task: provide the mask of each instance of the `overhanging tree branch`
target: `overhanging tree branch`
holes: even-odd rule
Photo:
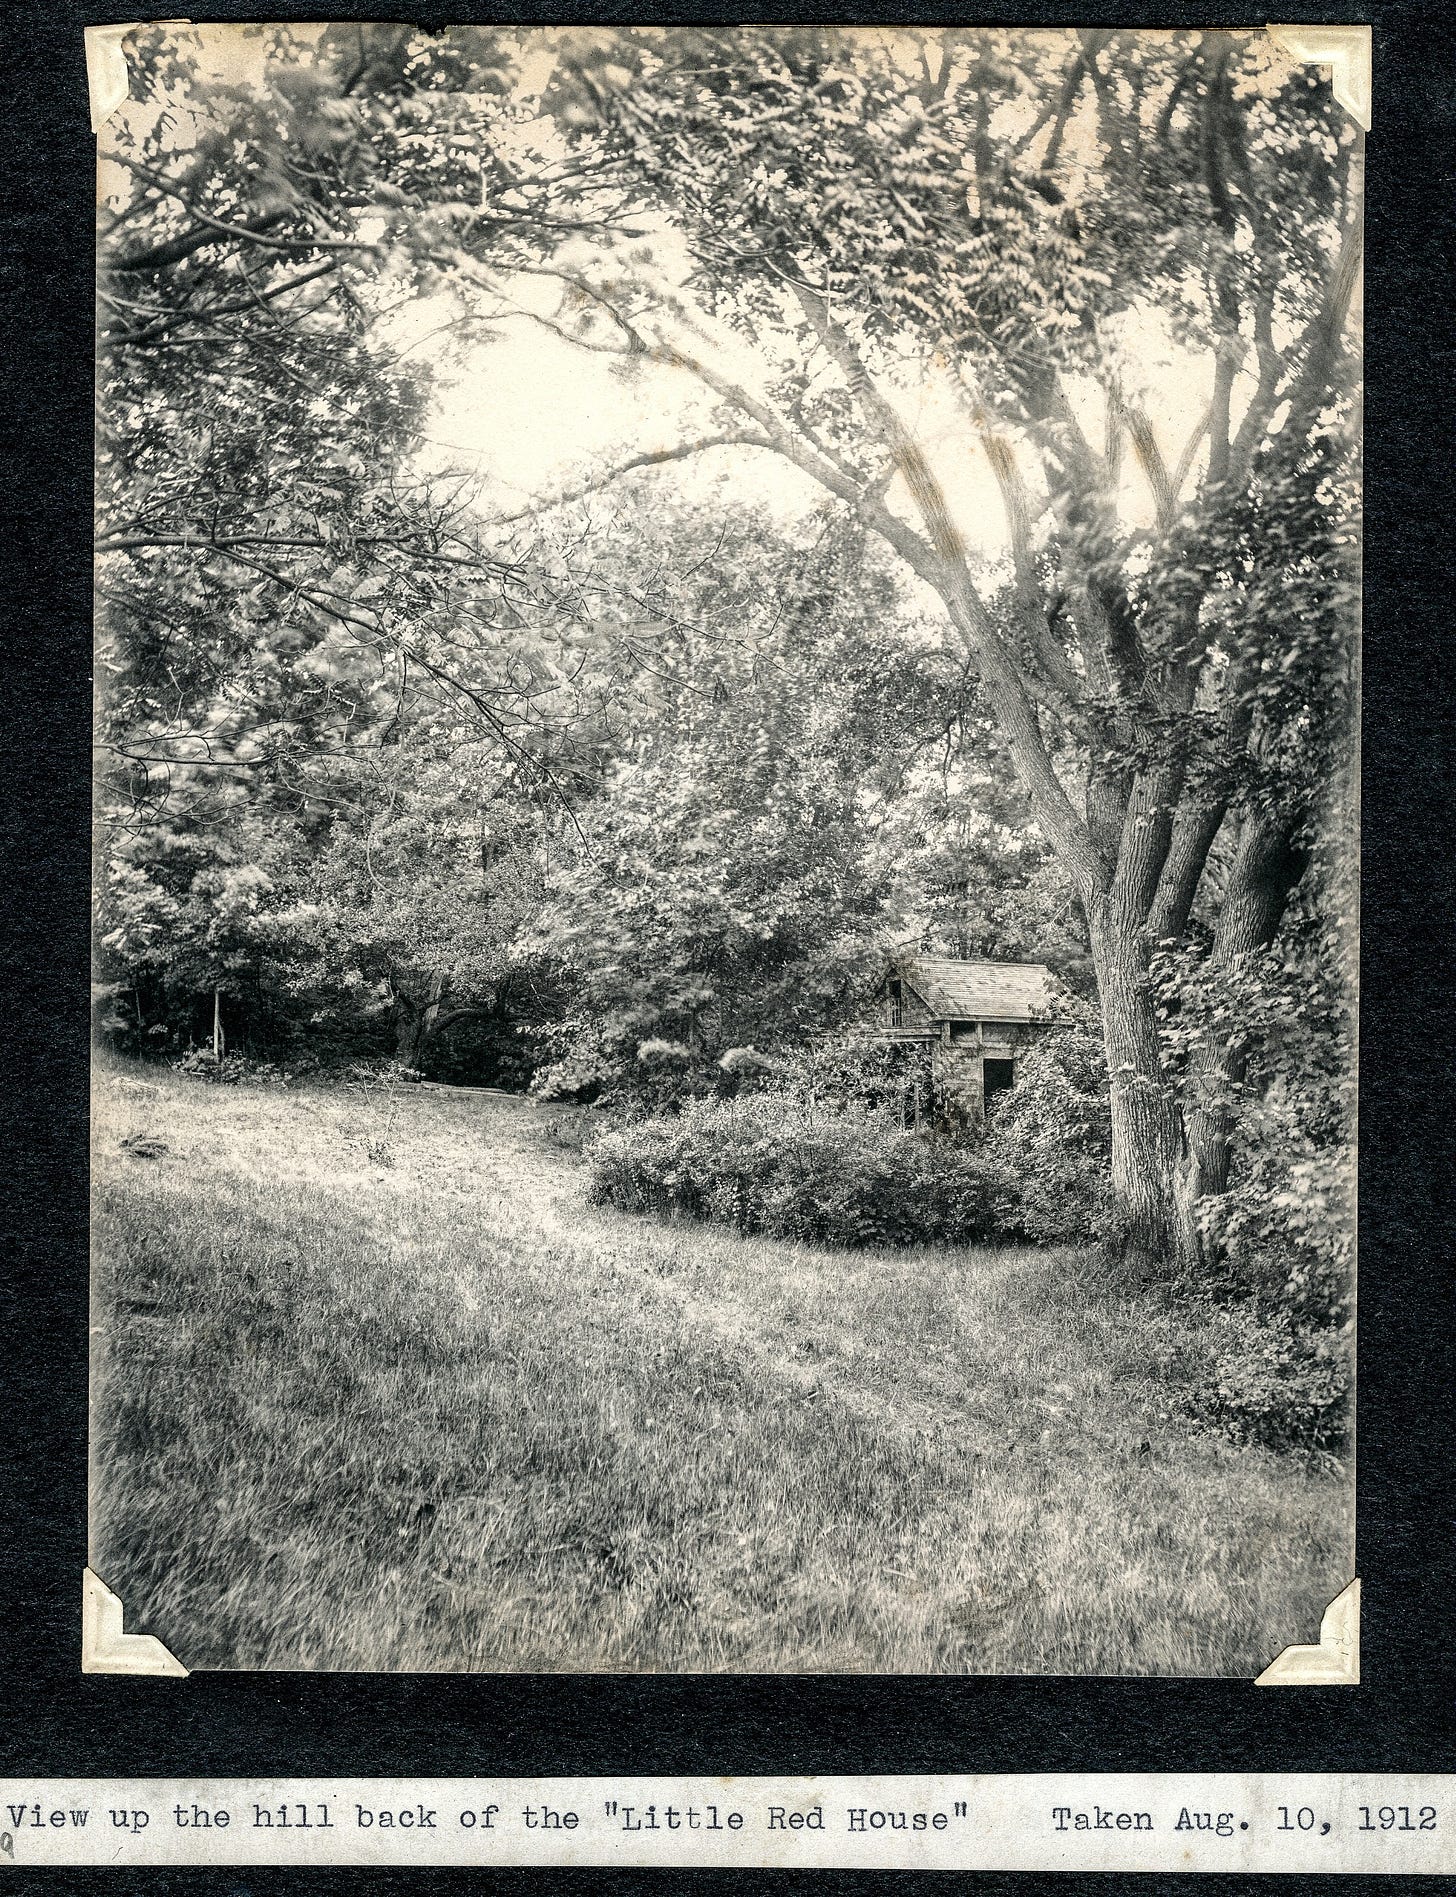
[[[508,525],[581,500],[635,471],[687,459],[715,448],[727,446],[773,449],[776,444],[765,436],[739,432],[708,435],[669,449],[646,451],[624,461],[581,484],[535,503],[515,513],[494,517],[488,524],[493,527]]]
[[[1031,541],[1033,519],[1031,503],[1010,443],[995,430],[983,408],[977,410],[974,419],[1002,497],[1012,555],[1020,623],[1042,679],[1042,693],[1050,697],[1053,709],[1068,720],[1073,719],[1082,684],[1055,635],[1039,587]]]
[[[277,239],[266,234],[290,215],[285,209],[264,214],[244,225],[217,219],[202,209],[169,178],[125,154],[113,153],[111,158],[182,204],[203,230],[185,233],[149,250],[111,261],[108,266],[113,271],[131,273],[165,267],[219,236],[290,254],[322,250],[373,253],[380,247],[373,243],[311,235],[305,238]]]
[[[1088,892],[1106,887],[1111,871],[1053,769],[1026,680],[1006,646],[970,574],[964,543],[952,520],[943,490],[921,448],[890,402],[880,393],[848,335],[834,323],[822,294],[798,282],[793,286],[801,308],[848,383],[851,392],[905,479],[928,536],[929,548],[915,536],[909,536],[916,556],[910,563],[939,593],[976,658],[981,677],[1038,820],[1056,846],[1074,879]],[[885,528],[894,519],[881,504],[873,524],[896,546],[896,537]]]
[[[1286,398],[1295,414],[1314,406],[1329,388],[1341,352],[1344,331],[1360,275],[1363,252],[1363,220],[1358,214],[1347,226],[1319,308],[1279,367],[1284,373],[1266,373],[1262,349],[1260,383],[1237,432],[1230,455],[1230,479],[1245,480],[1272,416]]]

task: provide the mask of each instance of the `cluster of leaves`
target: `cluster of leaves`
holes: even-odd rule
[[[1347,934],[1320,904],[1304,902],[1282,944],[1242,959],[1231,971],[1193,947],[1161,955],[1155,964],[1170,1069],[1200,1107],[1224,1112],[1230,1125],[1230,1170],[1227,1190],[1210,1196],[1199,1207],[1209,1245],[1230,1290],[1286,1312],[1299,1325],[1340,1328],[1349,1317],[1354,1244],[1354,1009]],[[1210,1046],[1235,1053],[1238,1059],[1211,1064],[1199,1057]]]
[[[430,391],[425,357],[408,358],[390,337],[389,309],[468,257],[552,242],[543,207],[577,205],[577,185],[562,172],[521,186],[498,151],[522,116],[510,89],[517,44],[509,35],[470,31],[440,39],[406,27],[139,30],[129,51],[133,97],[109,124],[103,148],[98,562],[104,973],[132,984],[143,1034],[187,1039],[193,1001],[216,990],[256,1037],[301,1025],[362,1033],[441,973],[477,1001],[503,931],[486,922],[468,836],[510,804],[507,826],[591,776],[618,702],[615,638],[547,543],[486,542],[459,480],[425,479],[416,462]],[[490,902],[509,907],[511,874],[495,862]]]
[[[1197,942],[1160,953],[1153,964],[1169,1070],[1190,1109],[1220,1115],[1228,1131],[1228,1175],[1223,1189],[1203,1197],[1197,1208],[1209,1263],[1204,1287],[1217,1298],[1215,1362],[1193,1399],[1198,1414],[1235,1440],[1337,1454],[1348,1432],[1353,1375],[1352,1307],[1355,1227],[1355,1032],[1351,942],[1339,918],[1352,913],[1352,868],[1340,838],[1323,839],[1281,941],[1228,967]]]
[[[1016,165],[992,145],[987,127],[1005,103],[1027,92],[1026,56],[1039,66],[1045,52],[999,34],[982,34],[964,64],[948,46],[932,74],[927,43],[919,42],[922,70],[906,69],[907,39],[875,48],[838,30],[793,26],[747,34],[714,29],[588,37],[575,48],[574,73],[607,128],[645,171],[669,178],[690,218],[705,282],[719,293],[724,312],[746,328],[757,315],[781,313],[783,284],[798,278],[834,300],[849,296],[888,335],[908,325],[959,345],[1022,349],[1084,324],[1093,283],[1072,216],[1029,165]]]
[[[1118,761],[1134,769],[1176,752],[1183,762],[1189,789],[1199,798],[1282,826],[1306,845],[1331,821],[1332,802],[1345,792],[1354,703],[1355,641],[1358,622],[1358,501],[1344,406],[1336,401],[1311,433],[1283,432],[1254,459],[1242,491],[1207,495],[1176,532],[1154,548],[1131,594],[1150,647],[1164,657],[1177,645],[1181,628],[1196,621],[1207,650],[1207,678],[1188,713],[1143,729]]]
[[[1349,1333],[1341,1327],[1303,1325],[1291,1316],[1244,1299],[1217,1306],[1212,1316],[1213,1360],[1209,1375],[1189,1393],[1194,1415],[1236,1443],[1254,1443],[1274,1449],[1337,1457],[1346,1445],[1352,1420],[1353,1354]]]
[[[618,1096],[663,1101],[719,1088],[718,1062],[733,1049],[797,1046],[863,1008],[894,933],[932,947],[977,914],[977,875],[1010,884],[1037,846],[1009,828],[977,821],[977,790],[994,768],[973,758],[951,770],[964,705],[939,654],[885,634],[899,609],[882,564],[864,557],[862,535],[822,529],[807,547],[758,515],[724,518],[716,547],[694,575],[655,594],[654,704],[577,817],[579,834],[562,836],[547,875],[546,899],[523,952],[560,966],[578,1022],[536,1084],[548,1097]],[[1035,929],[1034,903],[1025,903],[1021,926]]]
[[[335,1058],[375,1054],[391,1043],[412,1061],[451,1030],[497,1020],[492,1062],[521,1069],[523,1044],[512,1027],[540,1012],[531,969],[511,961],[512,947],[539,897],[539,814],[500,791],[501,760],[488,746],[465,746],[450,757],[409,739],[377,753],[320,761],[300,770],[300,808],[291,814],[268,802],[244,806],[232,824],[150,823],[115,837],[98,895],[98,934],[103,970],[129,988],[133,1002],[112,1012],[125,1041],[162,1053],[209,1035],[215,994],[228,1043],[297,1055],[304,1046]]]

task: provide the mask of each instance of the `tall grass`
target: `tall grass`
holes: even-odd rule
[[[628,1216],[587,1203],[580,1165],[544,1138],[538,1109],[427,1092],[387,1102],[338,1091],[218,1088],[153,1073],[102,1077],[97,1119],[92,1565],[126,1602],[129,1629],[155,1631],[189,1667],[474,1670],[986,1671],[1252,1675],[1288,1642],[1314,1638],[1322,1608],[1353,1572],[1343,1484],[1279,1458],[1196,1435],[1173,1419],[1172,1383],[1203,1347],[1155,1297],[1114,1294],[1079,1254],[1023,1252],[839,1252]],[[144,1158],[136,1134],[166,1147]]]

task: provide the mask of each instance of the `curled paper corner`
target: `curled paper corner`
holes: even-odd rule
[[[127,99],[129,92],[129,71],[123,44],[126,37],[142,23],[130,23],[84,27],[84,39],[92,134],[99,134],[113,112]],[[159,25],[187,25],[188,21],[179,19],[155,22]]]
[[[1371,126],[1372,80],[1372,28],[1368,25],[1268,25],[1265,30],[1271,39],[1294,60],[1303,63],[1317,63],[1330,69],[1334,97],[1367,133]]]
[[[1358,1685],[1360,1677],[1359,1636],[1361,1582],[1356,1576],[1327,1607],[1322,1618],[1319,1645],[1297,1645],[1286,1648],[1254,1682],[1255,1686]]]
[[[86,1673],[168,1675],[186,1678],[188,1671],[155,1636],[127,1634],[123,1631],[123,1604],[88,1566],[83,1573],[82,1598],[82,1671]]]

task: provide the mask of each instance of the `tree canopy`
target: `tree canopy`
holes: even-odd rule
[[[103,144],[99,586],[109,950],[123,971],[187,988],[238,986],[267,935],[289,965],[368,1003],[416,1058],[422,1030],[499,1001],[508,970],[536,969],[556,1033],[701,1051],[799,1037],[842,1013],[893,945],[1048,955],[1096,995],[1111,1090],[1111,1172],[1130,1235],[1143,1248],[1198,1263],[1262,1055],[1201,997],[1251,984],[1329,927],[1351,834],[1360,137],[1321,79],[1249,32],[585,28],[546,33],[346,27],[139,32],[132,101]],[[652,394],[674,377],[710,419],[675,442],[630,450],[523,509],[426,453],[439,351],[490,352],[508,308]],[[671,478],[710,450],[792,470],[814,507],[748,516]],[[396,311],[432,298],[448,315],[435,353],[401,344]],[[1174,434],[1150,357],[1180,382]]]

